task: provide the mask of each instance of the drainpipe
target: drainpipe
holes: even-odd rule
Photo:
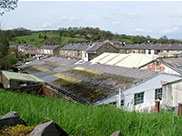
[[[118,108],[121,108],[121,89],[119,87],[119,89],[118,102]]]

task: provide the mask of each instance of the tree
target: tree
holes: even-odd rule
[[[168,41],[167,35],[166,37],[165,35],[159,39],[158,42],[164,44],[162,43],[167,43]]]
[[[18,59],[13,55],[10,54],[6,56],[6,64],[7,62],[6,66],[7,64],[7,69],[9,69],[10,68],[18,62]]]
[[[9,41],[11,37],[9,36],[8,32],[5,32],[1,31],[1,28],[0,31],[0,69],[7,69],[7,57],[9,53],[8,51],[9,49]],[[18,0],[0,0],[0,13],[1,17],[4,13],[4,12],[12,10],[17,7],[17,4]]]
[[[14,9],[18,6],[17,5],[18,0],[0,0],[0,15],[2,15],[7,11],[9,11]]]
[[[48,39],[47,38],[46,34],[44,37],[44,40]]]
[[[7,69],[6,56],[7,56],[9,52],[8,53],[9,47],[9,40],[6,35],[7,34],[3,34],[5,33],[0,31],[0,69]]]

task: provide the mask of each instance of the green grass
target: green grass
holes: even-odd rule
[[[47,40],[51,40],[51,38],[53,38],[52,40],[58,44],[63,45],[64,45],[70,41],[70,40],[79,42],[86,41],[88,41],[82,38],[78,38],[64,37],[60,37],[59,33],[57,32],[40,32],[38,33],[34,33],[30,35],[20,36],[13,38],[13,40],[9,43],[12,44],[27,44],[34,45],[38,47],[40,47],[40,46],[45,44],[46,43],[46,39],[45,41],[44,36],[47,36]],[[38,36],[41,35],[41,37]]]
[[[127,44],[132,44],[133,42],[129,39],[124,39],[124,38],[121,40]]]
[[[18,93],[7,91],[0,89],[0,115],[5,114],[10,111],[17,111],[21,118],[25,120],[29,125],[34,126],[42,121],[51,119],[58,123],[64,130],[68,132],[70,136],[109,136],[113,132],[117,130],[121,130],[124,136],[181,136],[182,132],[181,125],[182,127],[182,117],[178,117],[178,116],[172,113],[161,113],[155,114],[157,113],[149,114],[145,113],[129,112],[119,110],[110,106],[94,106],[84,105],[77,103],[77,104],[69,102],[59,99],[45,98],[32,95]]]

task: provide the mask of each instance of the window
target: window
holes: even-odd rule
[[[144,52],[144,50],[140,50],[140,53],[143,54]]]
[[[140,92],[142,93],[138,93],[134,94],[134,105],[140,104],[144,102],[144,92]]]
[[[121,106],[124,106],[124,100],[121,100]]]
[[[151,54],[151,50],[148,50],[148,54]]]
[[[118,102],[111,102],[110,105],[116,106],[116,103]]]
[[[155,89],[155,100],[159,100],[157,99],[161,100],[162,98],[162,88],[157,88],[159,89]]]
[[[157,54],[160,53],[160,50],[157,50]]]
[[[110,105],[115,106],[117,105],[117,102],[113,102],[109,103]],[[124,106],[124,100],[121,100],[121,107]]]
[[[79,50],[77,55],[80,56],[81,54]]]

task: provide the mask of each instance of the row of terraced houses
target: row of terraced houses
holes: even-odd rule
[[[63,47],[62,47],[58,45],[43,45],[39,48],[37,48],[31,45],[19,45],[17,46],[20,52],[29,53],[32,55],[38,54],[51,55],[58,56],[59,55],[63,57],[68,57],[72,58],[81,59],[85,61],[89,61],[105,52],[113,53],[130,54],[130,53],[137,54],[147,54],[165,56],[172,56],[180,54],[182,51],[182,46],[180,43],[179,45],[175,44],[125,44],[119,41],[109,40],[105,40],[107,41],[99,42],[95,42],[91,43],[89,42],[75,43],[71,43],[67,44]],[[15,45],[11,45],[10,47],[15,47]]]

